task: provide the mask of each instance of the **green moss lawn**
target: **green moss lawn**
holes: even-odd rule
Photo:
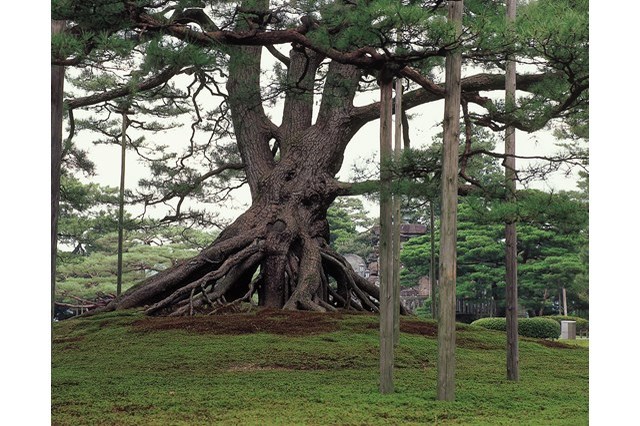
[[[435,402],[436,361],[437,351],[434,322],[413,317],[402,320],[400,343],[396,351],[395,394],[381,395],[378,391],[378,317],[371,315],[323,314],[269,311],[190,318],[147,318],[134,312],[115,313],[54,323],[52,353],[52,425],[384,425],[452,424],[471,425],[588,425],[588,341],[566,343],[522,338],[520,345],[521,381],[513,384],[505,379],[505,333],[459,324],[457,334],[456,402]]]

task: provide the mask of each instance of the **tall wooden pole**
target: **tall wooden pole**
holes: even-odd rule
[[[437,304],[436,302],[437,298],[436,275],[435,270],[436,266],[435,259],[435,220],[434,216],[435,216],[434,210],[433,201],[430,201],[429,205],[430,213],[430,244],[431,248],[430,259],[430,289],[432,305],[431,309],[432,313],[432,318],[437,320]]]
[[[121,152],[121,166],[120,181],[119,204],[118,227],[118,242],[117,265],[117,282],[116,295],[120,297],[122,285],[123,259],[123,239],[124,217],[124,203],[126,151],[126,130],[128,126],[127,109],[122,109],[122,129]]]
[[[458,179],[458,160],[462,56],[460,48],[447,52],[445,70],[445,108],[443,128],[444,134],[442,181],[442,202],[440,250],[438,323],[437,400],[451,401],[455,400],[455,312],[456,278],[457,205]],[[456,36],[461,36],[463,1],[448,2],[448,20],[456,26]]]
[[[515,221],[509,220],[505,227],[506,252],[505,256],[506,270],[506,323],[507,345],[507,380],[519,381],[519,352],[518,329],[518,303],[517,268],[517,237]],[[515,154],[516,150],[515,141],[515,127],[508,125],[505,132],[505,172],[507,201],[515,201],[516,187],[516,169]],[[506,92],[505,99],[507,111],[513,111],[515,107],[516,77],[516,64],[511,57],[507,57],[506,65],[505,88]],[[516,0],[507,0],[507,22],[510,27],[514,24],[516,15]]]
[[[394,314],[394,345],[397,345],[399,341],[400,329],[399,325],[400,317],[400,247],[401,243],[400,239],[401,213],[401,195],[396,191],[393,195],[393,292]],[[394,160],[398,163],[401,157],[402,141],[402,81],[398,77],[395,82],[395,116],[394,124],[395,128],[394,139]]]
[[[55,298],[56,276],[57,246],[57,234],[59,210],[62,144],[63,101],[64,75],[65,71],[63,66],[52,65],[51,76],[51,315],[53,320],[55,313]],[[65,27],[65,21],[55,20],[51,20],[51,27],[52,35],[62,32]]]
[[[392,219],[391,178],[389,165],[392,155],[392,80],[389,76],[383,79],[384,73],[383,71],[379,82],[381,91],[380,114],[380,146],[381,176],[380,209],[380,301],[380,392],[384,394],[394,392],[393,376],[394,356],[394,321],[393,284],[392,241]]]

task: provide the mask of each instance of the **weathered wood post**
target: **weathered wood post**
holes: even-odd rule
[[[401,243],[400,239],[401,215],[401,196],[397,191],[393,193],[393,292],[394,314],[394,345],[397,345],[399,341],[400,329],[399,325],[400,319],[400,251]],[[396,78],[395,83],[395,105],[394,124],[395,128],[394,137],[394,160],[396,164],[400,161],[402,146],[402,83],[401,79]]]
[[[118,242],[117,265],[117,277],[116,296],[120,296],[122,284],[123,262],[123,241],[124,219],[124,202],[125,182],[126,138],[127,140],[126,131],[129,123],[127,114],[132,114],[132,111],[128,111],[124,105],[121,111],[122,117],[121,150],[121,160],[119,202],[118,227]]]
[[[380,74],[379,84],[381,91],[380,114],[380,160],[381,164],[380,179],[381,184],[380,199],[380,266],[379,270],[380,288],[380,392],[384,394],[394,392],[393,376],[394,358],[394,318],[392,236],[392,210],[391,187],[391,176],[389,165],[392,155],[392,76],[384,69]]]
[[[435,250],[435,215],[433,203],[433,199],[429,202],[430,216],[430,274],[429,272],[430,280],[431,305],[432,317],[433,319],[437,319],[437,298],[436,273]]]
[[[442,176],[442,202],[439,281],[438,332],[438,359],[437,400],[453,401],[455,396],[455,328],[456,288],[456,262],[458,182],[458,159],[461,88],[461,69],[462,57],[460,46],[446,54],[445,87],[444,138]],[[448,20],[454,24],[457,38],[461,35],[462,25],[463,1],[448,2]]]
[[[507,221],[505,227],[506,253],[505,257],[506,269],[506,323],[507,345],[507,379],[514,381],[519,380],[519,353],[518,330],[518,304],[517,271],[517,236],[515,219]],[[515,127],[509,124],[505,131],[505,173],[507,201],[515,201],[516,188],[515,135]],[[506,62],[505,89],[505,103],[508,112],[513,112],[515,105],[516,79],[516,65],[509,55]],[[516,0],[507,0],[507,23],[511,27],[515,21],[516,11]]]
[[[51,70],[51,316],[51,319],[55,318],[55,298],[56,276],[57,246],[57,236],[60,193],[62,143],[63,101],[64,75],[65,71],[63,66],[52,65]],[[51,29],[52,35],[63,32],[67,21],[57,20],[51,20]]]

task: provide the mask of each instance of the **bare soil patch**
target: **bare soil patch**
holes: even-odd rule
[[[410,334],[421,335],[429,337],[437,337],[437,325],[435,324],[422,322],[409,319],[401,318],[400,325],[400,331],[406,333]],[[367,324],[363,324],[363,329],[370,330],[379,329],[379,323],[371,323]]]
[[[465,336],[456,336],[456,346],[468,349],[481,350],[504,350],[506,346],[486,342],[473,338]]]
[[[416,334],[431,337],[437,337],[437,324],[431,323],[427,323],[419,321],[404,321],[400,320],[400,331],[405,333],[412,334]]]
[[[234,365],[229,367],[227,371],[232,372],[243,372],[264,371],[294,371],[296,369],[277,366],[266,366],[254,364],[248,363],[250,364]]]
[[[268,333],[292,336],[299,336],[331,332],[339,329],[339,321],[341,314],[337,313],[319,313],[304,311],[289,311],[262,309],[253,314],[233,314],[186,317],[147,317],[133,323],[134,330],[143,332],[163,330],[184,330],[199,333],[233,335],[260,333]]]
[[[421,321],[401,320],[400,325],[400,331],[406,333],[420,335],[432,338],[437,338],[437,323],[426,323]],[[459,333],[456,339],[456,346],[471,349],[489,350],[502,349],[502,346],[495,345],[466,336],[460,336]]]
[[[529,341],[540,344],[540,345],[551,348],[566,349],[576,349],[579,347],[577,346],[576,346],[557,341],[553,340],[539,339],[525,339],[523,340]]]

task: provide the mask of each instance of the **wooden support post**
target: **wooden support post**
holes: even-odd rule
[[[518,330],[518,301],[517,268],[517,235],[515,221],[511,220],[506,223],[505,230],[505,237],[506,253],[505,257],[506,269],[506,323],[507,345],[507,379],[514,381],[519,380],[519,353]],[[515,126],[508,125],[505,131],[505,173],[507,200],[515,201],[516,188],[515,135]],[[507,57],[506,65],[505,88],[506,92],[505,99],[507,111],[513,111],[515,106],[516,78],[516,62]],[[507,0],[507,21],[510,25],[515,22],[516,0]]]
[[[59,211],[62,145],[63,100],[64,76],[65,71],[63,66],[52,65],[51,72],[51,272],[51,319],[55,318],[55,298],[56,276],[57,248],[57,235]],[[52,35],[63,32],[67,21],[56,20],[51,20],[51,27]]]
[[[394,392],[393,376],[394,358],[394,309],[392,284],[393,280],[392,245],[392,219],[391,178],[389,168],[392,152],[392,80],[381,78],[379,82],[381,91],[380,130],[381,189],[380,196],[380,267],[379,271],[380,287],[380,392],[385,394]]]
[[[442,175],[442,202],[440,250],[438,322],[437,400],[453,401],[455,397],[455,348],[456,266],[458,179],[458,150],[459,146],[462,54],[460,47],[446,54],[445,87],[444,139]],[[457,37],[461,35],[463,1],[448,2],[448,20],[455,24]]]
[[[431,300],[431,304],[432,318],[437,320],[437,296],[436,273],[435,250],[435,215],[434,210],[433,201],[429,201],[430,217],[430,251],[431,249],[430,258],[430,274]]]
[[[400,333],[400,252],[401,246],[400,233],[400,229],[402,221],[401,214],[401,196],[396,190],[393,195],[393,292],[394,316],[394,345],[398,345]],[[394,124],[395,128],[394,137],[394,160],[396,164],[401,160],[402,140],[402,81],[398,77],[395,82],[395,107]]]
[[[124,202],[125,180],[126,140],[126,131],[128,124],[127,109],[121,110],[122,116],[122,129],[121,152],[121,167],[120,180],[119,203],[118,228],[118,242],[117,265],[117,277],[116,296],[120,296],[122,284],[123,262],[123,239],[124,217]]]

